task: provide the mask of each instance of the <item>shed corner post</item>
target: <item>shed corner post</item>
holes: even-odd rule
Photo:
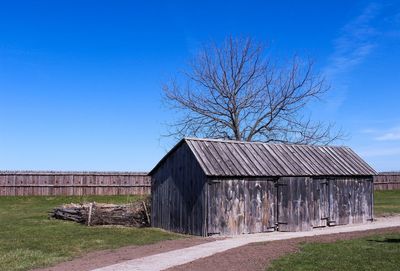
[[[154,183],[153,178],[154,177],[150,176],[150,201],[151,205],[150,220],[151,227],[155,227],[155,222],[154,224],[155,218],[155,214],[154,210],[155,210],[154,191]]]
[[[203,210],[204,215],[203,224],[203,237],[207,237],[208,235],[209,217],[209,189],[210,185],[209,181],[210,181],[208,177],[205,178],[204,187],[204,193],[203,191],[204,198],[203,202],[204,208],[204,212]]]
[[[334,181],[335,179],[331,177],[327,177],[328,187],[327,186],[328,192],[328,215],[327,226],[335,226],[336,224],[336,217],[334,213],[334,187]]]
[[[278,219],[279,212],[278,209],[278,203],[279,205],[278,197],[279,199],[278,191],[279,179],[280,179],[279,177],[273,180],[273,184],[274,190],[273,189],[274,205],[274,217],[275,215],[274,224],[274,231],[278,231],[279,230],[278,227],[279,226]]]
[[[371,210],[371,214],[370,221],[374,221],[374,205],[375,207],[374,202],[374,179],[372,176],[371,181],[371,204],[370,202],[371,208],[370,206]]]

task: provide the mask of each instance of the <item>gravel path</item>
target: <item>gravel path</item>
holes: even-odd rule
[[[95,269],[92,271],[150,271],[163,270],[192,262],[196,260],[211,256],[215,254],[246,245],[251,243],[284,240],[303,237],[308,237],[332,234],[345,233],[370,230],[387,228],[400,226],[400,216],[394,216],[396,217],[381,218],[377,221],[371,223],[360,225],[353,225],[339,226],[328,228],[315,229],[308,232],[277,232],[242,235],[190,247],[130,260],[116,264],[101,268]]]
[[[326,243],[335,242],[341,240],[346,240],[365,237],[375,235],[381,235],[391,233],[400,233],[400,227],[393,227],[389,228],[377,229],[372,230],[351,232],[335,234],[321,235],[274,241],[253,243],[218,253],[208,257],[199,259],[186,264],[173,267],[166,270],[171,271],[202,271],[206,270],[219,271],[223,271],[227,270],[232,271],[265,271],[271,264],[273,260],[278,259],[289,253],[294,253],[300,250],[301,244],[308,243]]]

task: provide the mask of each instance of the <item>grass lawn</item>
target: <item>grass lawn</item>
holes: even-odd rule
[[[374,199],[375,203],[374,208],[375,215],[378,216],[396,214],[400,214],[400,190],[388,190],[386,191],[375,191],[374,194]]]
[[[388,234],[352,240],[340,241],[333,243],[309,243],[302,245],[299,253],[290,254],[274,261],[268,270],[399,270],[400,264],[400,234]],[[376,216],[400,214],[400,190],[391,190],[387,191],[374,191],[374,212]]]
[[[110,203],[127,203],[141,198],[135,196],[87,196],[83,197],[0,197],[0,270],[28,270],[35,267],[43,267],[75,257],[89,251],[113,248],[129,245],[140,245],[154,243],[163,240],[181,238],[182,236],[155,229],[147,228],[142,229],[118,227],[88,227],[72,222],[48,219],[47,212],[54,207],[64,203],[91,201]]]
[[[334,243],[311,243],[303,244],[299,253],[290,254],[272,262],[272,266],[268,269],[269,271],[282,270],[339,270],[399,270],[400,264],[400,234],[387,234],[358,239],[342,241],[338,241]]]

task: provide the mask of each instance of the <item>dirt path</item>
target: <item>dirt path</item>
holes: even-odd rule
[[[112,250],[103,250],[89,253],[83,256],[70,261],[64,262],[52,267],[32,270],[33,271],[87,271],[102,267],[111,265],[129,260],[145,257],[151,255],[157,254],[198,245],[217,240],[216,238],[208,238],[194,237],[185,239],[161,241],[155,244],[139,246],[129,246]]]
[[[396,230],[400,231],[400,216],[387,218],[381,218],[376,222],[360,225],[337,226],[337,227],[319,229],[308,232],[277,232],[243,235],[223,239],[207,238],[191,238],[165,241],[150,245],[140,246],[131,246],[118,249],[93,252],[74,260],[62,263],[50,268],[35,270],[38,271],[65,271],[69,270],[80,271],[113,271],[164,270],[171,268],[170,270],[262,270],[272,260],[287,253],[297,250],[298,243],[304,241],[323,241],[336,240],[342,238],[350,238],[387,231]]]
[[[292,239],[303,237],[309,237],[332,234],[340,234],[354,232],[388,228],[400,226],[400,216],[388,218],[382,218],[375,222],[361,225],[354,225],[338,226],[330,228],[317,229],[307,232],[278,232],[255,234],[243,235],[237,236],[186,248],[153,255],[123,262],[113,265],[97,269],[94,271],[150,271],[163,270],[185,264],[239,247],[258,242],[267,242]],[[208,270],[201,266],[203,270]],[[214,266],[211,270],[216,270]]]
[[[167,269],[169,271],[202,271],[206,270],[221,271],[225,270],[236,271],[264,271],[273,260],[281,257],[288,253],[292,253],[298,251],[300,243],[309,242],[334,242],[338,240],[345,240],[378,234],[391,233],[393,232],[400,233],[400,227],[396,227],[394,228],[389,228],[355,232],[344,233],[316,236],[277,241],[248,244],[248,245],[232,249],[182,265]]]

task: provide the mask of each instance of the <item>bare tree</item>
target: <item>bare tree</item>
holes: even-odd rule
[[[215,44],[203,48],[195,59],[190,63],[190,67],[179,80],[175,80],[163,86],[166,101],[174,109],[178,110],[179,119],[171,125],[170,135],[179,137],[186,136],[217,138],[246,141],[280,142],[302,144],[313,144],[318,143],[327,144],[340,137],[342,133],[333,133],[333,125],[319,122],[312,122],[304,108],[311,101],[320,98],[329,88],[322,76],[314,72],[312,61],[301,61],[296,55],[288,66],[283,67],[273,63],[265,53],[265,47],[260,43],[253,42],[250,38],[242,39],[228,38],[221,47]]]

